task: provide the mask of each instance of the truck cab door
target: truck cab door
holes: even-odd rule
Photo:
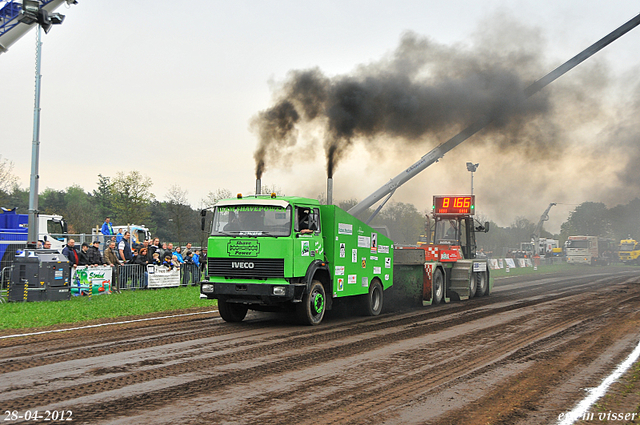
[[[475,234],[474,227],[473,217],[465,217],[459,222],[460,232],[460,245],[465,259],[471,259],[475,258],[476,248]]]
[[[299,206],[296,206],[294,220],[294,231],[295,235],[294,244],[294,272],[296,276],[304,276],[310,264],[316,260],[324,261],[324,251],[323,240],[320,225],[320,215],[319,208]]]

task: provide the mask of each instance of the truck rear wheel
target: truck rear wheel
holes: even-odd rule
[[[375,316],[379,315],[382,310],[383,304],[383,290],[382,286],[378,280],[374,280],[371,284],[369,289],[369,293],[363,296],[363,310],[365,315],[370,316]]]
[[[299,320],[302,324],[315,325],[320,324],[324,316],[326,305],[326,296],[324,288],[321,282],[317,280],[313,280],[309,290],[303,297],[302,302],[296,305],[296,312]]]
[[[227,322],[241,322],[245,317],[248,311],[248,307],[242,304],[230,303],[223,299],[218,299],[218,309],[219,313],[223,320]]]
[[[471,272],[470,274],[469,283],[469,299],[473,298],[476,294],[478,288],[477,281],[477,277],[476,273]]]
[[[442,271],[440,269],[436,269],[433,274],[432,286],[433,296],[432,305],[439,305],[443,298],[444,288],[444,279],[442,275]]]
[[[476,295],[476,296],[481,297],[487,295],[488,295],[488,286],[487,277],[485,272],[481,272],[477,273],[474,273],[476,277],[477,286]]]

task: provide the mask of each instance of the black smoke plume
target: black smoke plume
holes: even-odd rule
[[[529,75],[542,74],[539,60],[527,53],[511,54],[510,61],[486,50],[468,50],[440,45],[411,33],[402,36],[400,44],[390,57],[369,65],[359,67],[353,74],[327,77],[318,69],[291,72],[276,96],[276,104],[254,117],[253,124],[259,135],[259,145],[255,155],[258,178],[269,162],[276,162],[283,151],[294,146],[297,140],[299,124],[320,126],[323,130],[327,170],[329,178],[356,139],[375,143],[379,138],[393,139],[408,143],[434,140],[445,134],[451,134],[483,116],[492,118],[490,131],[501,133],[509,140],[508,145],[532,142],[531,138],[515,138],[522,121],[549,111],[548,96],[540,95],[526,102],[523,91],[532,81]]]

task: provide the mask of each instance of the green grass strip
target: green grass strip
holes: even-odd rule
[[[50,326],[64,324],[75,324],[98,319],[113,319],[159,312],[203,307],[216,306],[215,300],[199,299],[199,286],[154,289],[132,291],[128,290],[118,294],[101,295],[89,297],[73,297],[68,301],[16,302],[0,304],[0,329],[18,329]]]

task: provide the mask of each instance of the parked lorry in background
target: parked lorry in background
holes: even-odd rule
[[[630,236],[626,239],[622,239],[619,244],[618,249],[618,256],[620,261],[626,264],[636,264],[640,265],[640,244]]]
[[[613,255],[613,240],[594,236],[569,236],[565,244],[566,252],[566,260],[568,264],[579,264],[602,265],[607,265],[611,263]]]
[[[12,209],[0,208],[0,270],[5,267],[10,266],[13,262],[17,251],[25,249],[28,237],[28,214],[18,214],[15,208]],[[67,232],[67,226],[61,215],[54,215],[38,214],[38,240],[51,242],[51,249],[55,249],[61,251],[67,241],[66,237],[64,236]]]
[[[128,225],[124,225],[112,226],[115,236],[120,230],[124,236],[125,231],[129,231],[131,235],[131,243],[134,247],[142,243],[146,240],[151,239],[151,234],[149,229],[143,225],[130,224]],[[103,240],[105,235],[102,235],[100,226],[96,226],[96,228],[92,229],[92,236],[101,242],[101,247],[105,241]]]

